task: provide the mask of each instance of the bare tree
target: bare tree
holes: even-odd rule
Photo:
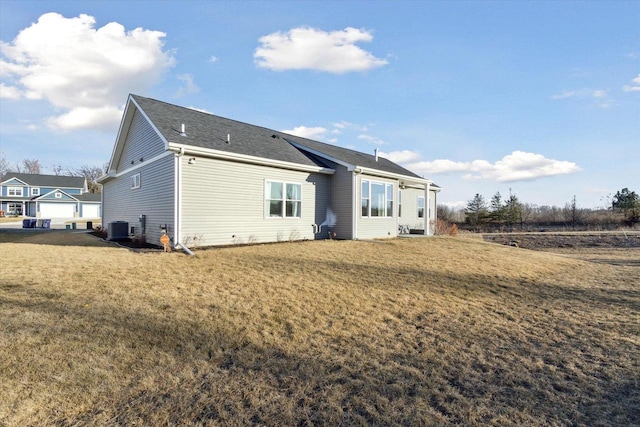
[[[54,175],[59,176],[65,175],[65,171],[68,171],[68,168],[66,168],[59,164],[55,165],[54,165],[49,169],[51,169]]]
[[[15,169],[6,158],[4,154],[3,152],[0,158],[0,177],[2,177]]]
[[[84,165],[79,168],[73,170],[71,174],[75,176],[80,176],[85,178],[87,182],[88,191],[91,193],[101,193],[102,186],[97,183],[97,179],[102,176],[104,172],[103,168],[95,166]]]
[[[576,228],[576,226],[582,222],[584,218],[584,210],[577,206],[576,196],[574,195],[570,202],[566,204],[563,210],[563,216],[565,220],[572,228],[574,231]]]
[[[30,174],[40,174],[41,172],[41,166],[39,160],[35,159],[24,159],[22,162],[22,166],[18,168],[18,172]]]
[[[521,230],[524,229],[524,224],[530,219],[531,219],[537,210],[537,206],[533,204],[527,203],[520,203],[520,222]]]

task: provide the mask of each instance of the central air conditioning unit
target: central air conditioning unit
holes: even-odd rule
[[[128,238],[128,222],[124,221],[116,221],[108,223],[108,240],[124,240]]]

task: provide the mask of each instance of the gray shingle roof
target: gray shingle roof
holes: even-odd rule
[[[19,179],[19,180],[24,182],[30,186],[42,187],[65,188],[84,188],[85,178],[81,177],[34,174],[16,173],[7,173],[4,177],[0,178],[0,182],[3,182],[13,178]]]
[[[89,202],[101,202],[101,194],[99,193],[85,193],[81,195],[73,195],[73,198],[74,197],[80,201]]]
[[[294,163],[311,166],[321,166],[280,137],[272,138],[273,134],[278,136],[278,132],[261,127],[240,122],[206,113],[135,95],[132,95],[133,100],[139,105],[167,141],[197,147],[212,149],[220,151]],[[180,136],[182,124],[185,124],[186,136]],[[227,143],[227,135],[230,135],[230,143]]]
[[[290,141],[351,165],[419,178],[419,176],[389,160],[381,157],[376,161],[373,155],[287,134],[282,132],[221,117],[191,109],[136,95],[130,95],[159,130],[167,141],[182,144],[240,154],[313,166],[327,167],[322,159],[295,147],[287,141]],[[186,126],[186,136],[180,136],[182,123]],[[227,143],[227,135],[230,135],[230,143]]]
[[[307,139],[294,136],[287,135],[286,138],[298,144],[331,157],[337,159],[354,166],[358,166],[407,176],[420,178],[421,177],[397,164],[385,158],[378,156],[377,162],[374,155],[368,154],[357,151],[344,148],[325,143]]]

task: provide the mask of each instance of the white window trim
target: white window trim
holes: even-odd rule
[[[398,214],[398,218],[401,218],[402,209],[402,190],[400,189],[398,189],[397,195],[398,193],[397,200],[398,198],[397,204]]]
[[[132,176],[131,189],[137,189],[141,187],[141,178],[140,173],[138,173],[133,175]]]
[[[40,188],[34,187],[32,187],[31,190],[31,195],[34,196],[39,196],[40,194]]]
[[[293,219],[298,220],[302,219],[303,185],[299,182],[285,181],[279,180],[265,179],[263,187],[264,191],[263,204],[263,215],[265,219],[273,219],[277,220],[286,219]],[[282,211],[282,216],[272,216],[268,214],[268,201],[272,200],[276,200],[267,197],[268,193],[268,183],[277,183],[282,184],[283,188],[283,193],[281,201],[283,202]],[[300,216],[286,216],[286,201],[300,201]],[[300,188],[300,200],[290,200],[286,198],[286,186],[289,184],[294,185],[298,185]]]
[[[387,215],[387,207],[388,201],[394,202],[393,194],[393,190],[395,187],[393,183],[384,182],[380,181],[374,181],[367,179],[362,179],[360,187],[360,218],[388,219],[396,217],[393,206],[391,210],[391,216]],[[371,199],[372,194],[371,189],[372,184],[384,185],[384,190],[383,215],[379,216],[372,216],[371,213],[372,204]],[[369,199],[368,207],[368,211],[367,215],[362,215],[362,183],[368,183],[368,201]],[[390,201],[387,197],[388,189],[389,185],[392,189],[391,193],[392,197]]]
[[[22,197],[23,195],[23,187],[8,187],[7,194],[8,196],[15,197]],[[18,191],[19,189],[19,193],[18,195]],[[14,194],[11,193],[13,192]]]

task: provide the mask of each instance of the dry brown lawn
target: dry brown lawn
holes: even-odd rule
[[[12,244],[6,234],[0,245],[0,426],[43,425],[350,425],[640,425],[640,267],[574,259],[566,254],[537,252],[459,238],[397,239],[381,242],[327,241],[278,244],[199,251],[194,258],[178,253],[138,253],[99,242],[77,232],[75,246],[48,245],[44,236]],[[629,248],[625,257],[637,260],[640,251]]]

